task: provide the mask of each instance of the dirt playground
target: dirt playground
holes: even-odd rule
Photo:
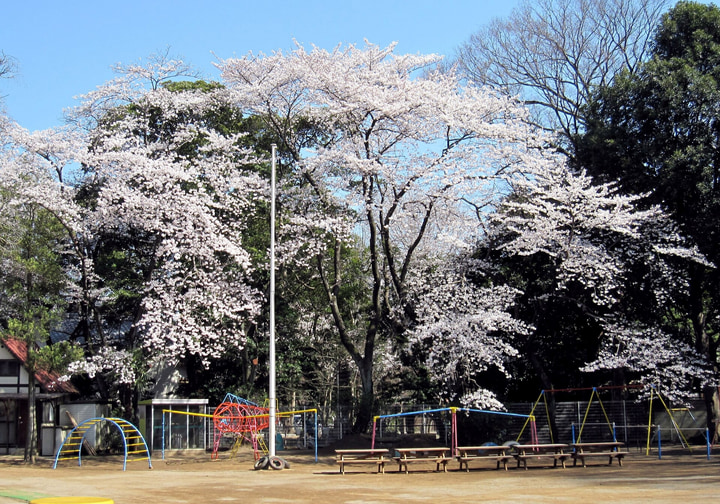
[[[433,463],[419,462],[410,466],[410,474],[399,473],[395,464],[386,465],[386,474],[375,474],[368,465],[349,466],[346,475],[340,474],[332,452],[322,454],[315,463],[314,453],[298,451],[279,452],[290,464],[290,468],[281,470],[255,470],[252,451],[242,451],[231,459],[229,453],[215,461],[205,454],[174,454],[163,460],[157,453],[150,470],[146,461],[128,462],[127,470],[123,471],[121,457],[89,458],[79,467],[76,461],[66,461],[52,470],[52,458],[44,458],[35,466],[24,465],[19,457],[0,457],[0,504],[16,504],[43,497],[76,496],[95,496],[113,499],[116,504],[175,503],[194,503],[203,504],[237,502],[278,503],[404,503],[426,502],[434,504],[467,502],[510,503],[582,503],[609,502],[638,503],[677,503],[716,502],[720,496],[720,456],[714,455],[709,461],[703,452],[665,455],[659,461],[657,455],[645,456],[644,452],[631,453],[620,468],[615,462],[610,467],[600,460],[592,460],[586,468],[569,466],[565,469],[548,466],[545,460],[530,461],[528,471],[513,467],[506,471],[496,470],[493,463],[473,463],[470,472],[458,471],[456,463],[448,464],[448,473],[435,472]]]

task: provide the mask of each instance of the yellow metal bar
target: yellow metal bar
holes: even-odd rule
[[[592,400],[596,392],[595,388],[594,387],[592,392],[590,400],[589,400],[583,420],[576,442],[580,442],[581,438],[589,411],[590,407],[592,403]]]
[[[181,414],[185,415],[212,418],[216,417],[216,415],[211,414],[193,413],[185,411],[180,411],[167,409],[163,409],[162,412],[165,413]],[[252,415],[223,415],[220,417],[227,419],[241,419],[264,418],[269,417],[269,412],[264,414]],[[275,416],[284,416],[296,414],[312,412],[317,414],[317,409],[308,409],[304,410],[298,410],[283,412],[277,412]]]
[[[678,434],[682,439],[690,452],[692,452],[690,445],[681,430],[679,426],[675,420],[670,410],[662,398],[660,394],[658,394],[658,397],[668,413],[668,414],[675,429]]]
[[[530,421],[531,417],[534,418],[533,415],[536,407],[540,400],[544,395],[545,391],[543,390],[534,404],[529,415],[516,439],[518,443],[526,427]]]

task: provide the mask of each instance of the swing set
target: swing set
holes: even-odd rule
[[[576,436],[574,423],[572,427],[572,443],[580,443],[593,403],[596,399],[601,410],[613,441],[617,441],[617,437],[614,423],[610,421],[607,411],[601,400],[600,390],[623,389],[642,389],[646,385],[624,385],[622,386],[608,386],[577,388],[542,390],[531,410],[530,415],[534,418],[536,408],[542,399],[545,407],[545,411],[551,443],[555,442],[547,399],[547,393],[573,392],[586,391],[590,390],[591,392],[579,430]],[[692,453],[692,449],[682,429],[677,421],[673,412],[687,412],[695,421],[695,418],[688,408],[680,408],[670,409],[655,385],[649,385],[650,391],[646,451],[646,455],[649,455],[653,423],[653,401],[656,397],[661,403],[670,421],[672,428],[680,439],[682,446]],[[661,446],[660,425],[657,426],[658,450],[659,458],[661,458]],[[706,429],[706,439],[708,443],[708,459],[710,454],[709,434]]]
[[[535,419],[532,414],[528,415],[498,411],[453,407],[435,409],[414,411],[392,414],[375,416],[373,419],[373,425],[371,445],[371,449],[375,449],[376,437],[379,423],[386,419],[449,412],[451,416],[450,429],[450,445],[452,455],[457,455],[458,451],[458,437],[457,414],[459,412],[484,414],[520,418],[526,418],[523,430],[529,423],[531,427],[530,431],[531,443],[537,443],[537,430],[535,426]],[[523,432],[516,437],[516,442],[520,440]]]

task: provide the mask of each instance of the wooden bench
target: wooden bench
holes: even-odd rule
[[[459,462],[461,471],[464,467],[467,472],[469,472],[469,462],[477,460],[491,460],[496,462],[496,469],[499,469],[501,462],[505,470],[507,470],[507,462],[513,459],[513,455],[507,452],[511,451],[511,446],[495,445],[484,445],[480,446],[461,446],[457,448],[457,453],[456,458]]]
[[[389,454],[387,449],[343,449],[341,450],[335,450],[337,458],[335,462],[339,464],[341,474],[345,474],[345,466],[349,464],[376,464],[378,473],[384,473],[384,466],[388,459],[384,457]]]
[[[532,444],[522,445],[518,444],[512,446],[515,451],[514,456],[517,460],[518,469],[522,464],[525,470],[527,470],[527,463],[528,459],[550,458],[553,459],[553,467],[557,467],[559,460],[563,468],[567,467],[565,461],[572,456],[564,451],[570,446],[566,444]]]
[[[608,457],[608,465],[612,465],[613,459],[617,459],[619,466],[622,466],[622,461],[625,455],[629,455],[628,451],[619,450],[624,447],[624,443],[620,442],[598,442],[596,443],[575,443],[570,445],[573,450],[572,454],[573,462],[574,467],[579,459],[582,463],[583,467],[587,467],[585,459],[589,457]]]
[[[425,461],[431,461],[436,463],[436,471],[440,470],[442,464],[443,472],[447,472],[447,463],[451,460],[450,456],[450,448],[443,447],[441,448],[396,448],[395,451],[400,455],[393,458],[398,464],[398,472],[404,470],[407,475],[408,471],[408,465],[410,462]]]

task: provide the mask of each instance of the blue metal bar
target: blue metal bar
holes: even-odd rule
[[[710,460],[711,452],[711,445],[709,433],[709,429],[707,428],[706,428],[706,443],[707,455],[707,459]]]
[[[437,409],[429,410],[424,410],[409,412],[377,416],[376,418],[387,418],[403,416],[418,415],[418,414],[429,413],[448,411],[452,411],[452,408],[441,408]]]
[[[162,454],[162,460],[165,460],[165,411],[162,411],[162,438],[161,442]]]
[[[530,418],[532,415],[519,414],[506,412],[487,410],[482,410],[467,408],[457,408],[458,411],[474,412],[479,413],[491,414],[509,416],[519,417],[526,418]]]

